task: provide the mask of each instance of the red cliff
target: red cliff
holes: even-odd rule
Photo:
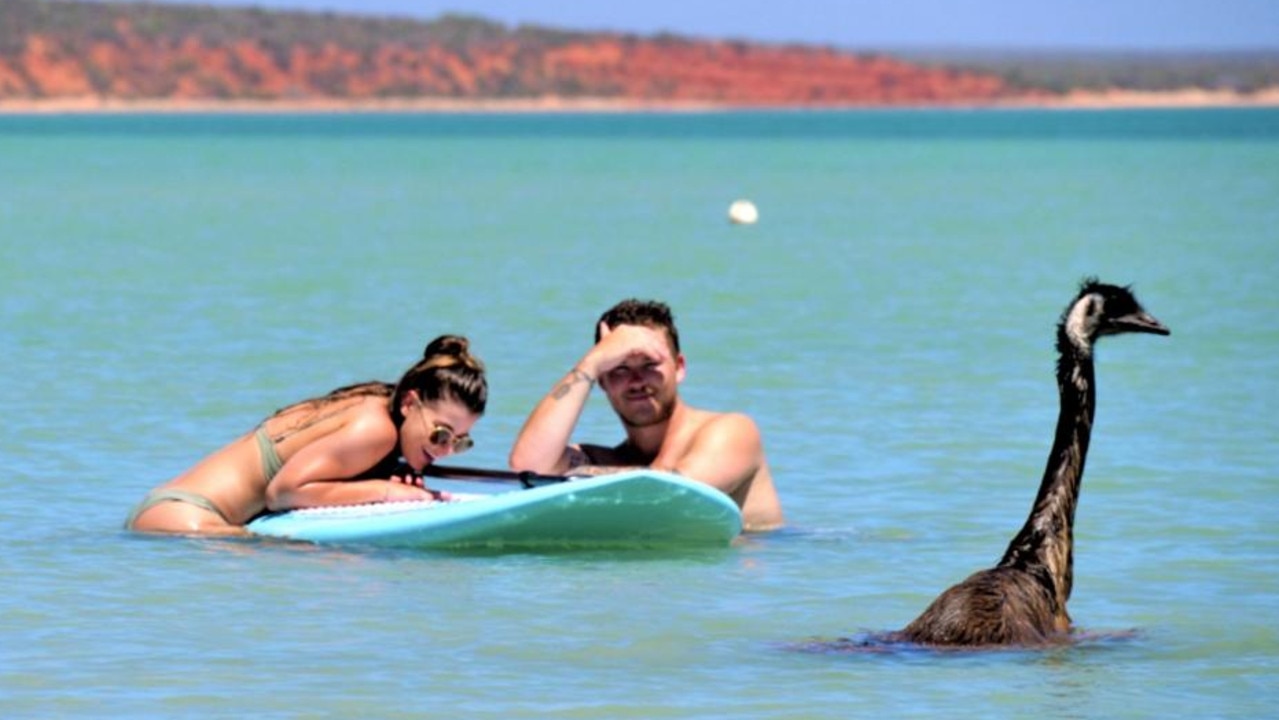
[[[823,48],[607,34],[569,33],[521,28],[514,31],[480,20],[453,17],[434,22],[347,20],[335,16],[239,10],[186,9],[154,5],[60,3],[7,0],[0,21],[6,28],[0,43],[0,99],[101,98],[132,100],[449,98],[453,99],[604,98],[642,102],[707,103],[737,106],[816,106],[986,103],[1026,93],[1012,90],[999,76],[909,63],[885,56],[861,55]],[[80,24],[48,21],[49,9],[77,8]]]

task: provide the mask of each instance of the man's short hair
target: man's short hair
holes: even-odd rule
[[[658,329],[665,329],[675,355],[680,353],[679,337],[671,310],[664,302],[650,300],[640,300],[631,298],[620,302],[602,314],[599,320],[611,329],[623,324],[643,326]],[[595,343],[601,340],[598,321],[595,328]]]

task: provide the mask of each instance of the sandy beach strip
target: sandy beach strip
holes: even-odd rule
[[[1206,107],[1268,107],[1279,106],[1279,87],[1271,87],[1252,93],[1197,88],[1163,91],[1107,90],[1103,91],[1071,91],[1056,99],[1031,101],[1034,106],[1069,108],[1183,108]]]
[[[514,99],[391,98],[371,99],[311,98],[299,99],[127,99],[90,96],[33,99],[25,98],[0,98],[0,114],[40,114],[289,113],[578,113],[703,112],[766,110],[789,110],[999,108],[1106,109],[1241,107],[1279,107],[1279,86],[1251,93],[1193,88],[1168,91],[1136,91],[1130,90],[1072,91],[1059,96],[1012,97],[990,102],[959,102],[900,105],[871,104],[821,105],[779,105],[757,106],[711,102],[634,100],[613,98],[573,98],[553,97]]]
[[[712,103],[656,102],[601,98],[457,99],[445,98],[393,98],[371,99],[317,98],[293,99],[129,99],[83,96],[34,99],[0,98],[0,114],[130,114],[271,113],[291,114],[396,113],[539,113],[573,112],[616,113],[651,111],[690,112],[717,110],[722,106]]]

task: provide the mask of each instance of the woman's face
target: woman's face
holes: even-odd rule
[[[418,472],[441,458],[469,449],[474,444],[469,433],[481,416],[472,412],[462,403],[452,400],[422,401],[415,391],[409,391],[401,408],[405,419],[400,432],[401,452],[408,464]]]

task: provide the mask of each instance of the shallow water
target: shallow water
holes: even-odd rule
[[[1279,111],[752,113],[618,116],[0,117],[0,343],[5,359],[0,527],[0,705],[6,717],[735,717],[1260,717],[1272,713],[1279,662],[1274,484],[1279,450],[1275,268],[1279,266]],[[435,334],[465,332],[491,369],[492,400],[466,464],[499,468],[526,412],[587,346],[596,316],[629,295],[667,299],[676,310],[690,369],[683,391],[693,405],[750,412],[760,424],[792,527],[720,550],[679,552],[435,553],[323,549],[273,543],[145,538],[120,533],[119,522],[146,491],[288,402],[360,379],[395,379]],[[997,560],[1032,501],[1056,417],[1052,325],[1085,274],[1129,284],[1174,335],[1104,340],[1098,356],[1099,410],[1077,523],[1072,617],[1084,631],[1136,636],[1036,652],[878,654],[810,651],[821,643],[904,626],[944,587]],[[603,399],[592,400],[580,436],[607,441],[620,433]],[[733,228],[724,213],[738,196],[757,202],[760,224]]]

